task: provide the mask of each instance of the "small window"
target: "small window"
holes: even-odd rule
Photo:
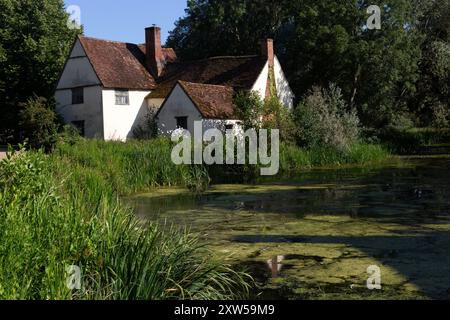
[[[76,88],[72,89],[72,104],[83,104],[84,102],[84,88]]]
[[[225,127],[226,130],[233,130],[234,129],[234,125],[232,124],[227,124]]]
[[[72,121],[72,125],[77,129],[80,135],[84,137],[85,135],[85,121]]]
[[[186,130],[188,129],[187,122],[187,117],[176,117],[177,127],[178,128],[184,129]]]
[[[127,90],[117,90],[115,91],[116,105],[129,105],[129,91]]]

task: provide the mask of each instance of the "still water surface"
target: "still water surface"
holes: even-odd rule
[[[217,257],[237,266],[244,267],[254,276],[260,287],[254,297],[262,298],[323,299],[395,299],[450,298],[450,156],[408,158],[380,168],[363,169],[317,170],[305,172],[295,177],[261,182],[255,185],[215,185],[203,196],[194,196],[181,189],[165,189],[127,199],[135,209],[136,214],[142,219],[185,227],[197,232]],[[375,265],[381,269],[382,290],[368,290],[366,283],[368,278],[367,267]]]

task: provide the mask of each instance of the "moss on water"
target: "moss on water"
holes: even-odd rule
[[[447,271],[450,259],[450,159],[446,157],[428,159],[418,158],[401,165],[393,164],[384,168],[374,169],[307,172],[297,179],[270,181],[257,185],[217,185],[202,196],[193,197],[180,190],[162,190],[149,195],[140,196],[131,200],[139,216],[146,219],[163,221],[190,228],[201,235],[202,240],[217,257],[233,264],[238,268],[247,268],[254,276],[259,286],[255,298],[324,299],[411,299],[450,298],[450,275]],[[380,266],[381,272],[382,290],[367,290],[366,282],[369,276],[366,269],[372,265]]]

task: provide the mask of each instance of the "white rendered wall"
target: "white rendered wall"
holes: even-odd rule
[[[70,123],[73,121],[85,121],[85,136],[88,138],[103,138],[102,94],[101,84],[78,39],[72,51],[59,80],[56,92],[55,91],[56,109],[57,113],[61,115],[66,123]],[[80,104],[72,105],[72,93],[71,88],[78,88],[83,87],[84,97],[84,103]]]
[[[267,62],[251,90],[257,93],[261,99],[261,100],[265,100],[267,84],[268,80],[269,72],[269,67]]]
[[[60,79],[58,83],[57,89],[64,89],[85,86],[100,85],[101,83],[96,74],[80,43],[78,39],[72,51],[63,71]]]
[[[113,140],[126,141],[126,140],[134,137],[133,131],[139,126],[143,125],[148,111],[147,103],[145,97],[151,92],[147,91],[129,91],[129,105],[116,105],[115,90],[107,89],[102,90],[103,108],[103,115],[104,137],[105,140]]]
[[[176,86],[164,104],[157,117],[158,129],[159,133],[165,135],[170,135],[177,127],[176,117],[187,117],[188,130],[192,135],[194,132],[194,121],[202,120],[202,116],[196,107],[180,86],[181,85],[176,85]]]
[[[277,91],[277,95],[280,101],[291,110],[293,108],[294,100],[294,94],[292,91],[286,78],[280,63],[277,57],[275,57],[274,70],[275,76],[275,80]]]
[[[191,100],[180,86],[178,84],[168,98],[163,107],[160,111],[157,118],[158,128],[159,133],[165,135],[171,135],[172,132],[177,129],[176,117],[188,117],[188,130],[193,136],[194,132],[194,121],[202,121],[202,126],[203,132],[209,129],[216,128],[222,131],[225,131],[226,125],[236,125],[241,121],[235,120],[207,119],[203,119],[201,114]],[[235,126],[236,129],[239,126]]]
[[[56,90],[55,97],[57,103],[56,112],[62,116],[65,122],[70,124],[73,121],[85,121],[85,137],[90,138],[96,138],[103,139],[103,127],[102,104],[102,86],[84,87],[84,103],[82,104],[72,105],[72,93],[70,89],[60,90]]]

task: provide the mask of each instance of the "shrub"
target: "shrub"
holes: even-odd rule
[[[54,146],[57,140],[57,124],[56,122],[57,118],[55,113],[52,109],[51,104],[44,98],[40,97],[36,97],[30,99],[25,103],[19,105],[20,109],[19,116],[19,125],[21,132],[23,138],[27,140],[30,147],[36,149],[43,148],[47,151],[50,151]]]
[[[330,85],[329,89],[323,89],[314,87],[298,106],[295,111],[295,118],[299,128],[299,137],[298,141],[300,145],[308,147],[321,146],[338,149],[339,150],[345,150],[349,148],[351,144],[357,142],[359,135],[359,119],[354,111],[348,111],[340,89],[334,85]]]
[[[253,92],[249,93],[245,92],[239,92],[234,99],[234,103],[236,106],[236,115],[243,123],[244,129],[253,128],[260,128],[262,124],[261,120],[264,114],[264,105],[257,93]]]
[[[448,106],[449,105],[443,105],[445,104],[439,102],[432,106],[432,126],[435,128],[439,129],[444,128],[449,126],[450,116],[450,110]]]
[[[264,105],[264,120],[263,127],[269,129],[277,129],[280,131],[280,135],[281,141],[289,143],[295,143],[299,131],[294,121],[293,115],[291,111],[281,103],[277,97],[272,97],[266,101]]]
[[[154,111],[150,112],[147,113],[144,119],[144,123],[140,125],[133,129],[133,136],[135,139],[142,140],[147,140],[156,137],[158,133],[158,129],[157,122],[155,117],[156,113],[156,108]]]
[[[59,139],[60,143],[72,145],[76,144],[82,138],[78,129],[74,126],[70,124],[63,126],[62,131],[59,135]]]

